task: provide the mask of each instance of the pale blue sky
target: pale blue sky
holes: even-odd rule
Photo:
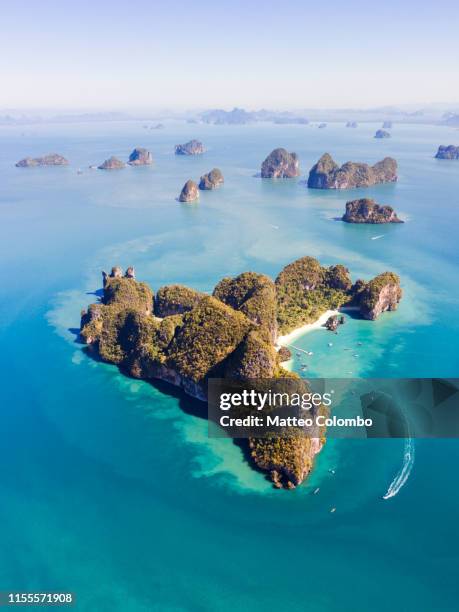
[[[459,102],[459,2],[450,0],[387,0],[378,2],[356,0],[292,1],[257,0],[209,1],[81,0],[77,2],[46,0],[3,1],[0,20],[0,66],[1,72],[0,107],[108,108],[113,109],[220,107],[244,106],[249,108],[364,107],[391,104],[424,104],[432,102]]]

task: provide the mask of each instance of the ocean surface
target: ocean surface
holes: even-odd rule
[[[178,282],[209,292],[222,276],[253,270],[275,276],[284,265],[305,254],[319,258],[323,264],[345,263],[354,278],[368,278],[388,269],[400,274],[405,295],[398,311],[371,323],[349,317],[329,348],[330,334],[320,329],[295,340],[295,345],[313,352],[306,360],[309,374],[319,376],[454,377],[459,374],[458,262],[459,162],[434,160],[438,144],[459,144],[459,132],[447,127],[395,125],[390,140],[372,138],[380,124],[362,124],[355,130],[334,123],[321,130],[311,126],[213,126],[167,123],[164,130],[144,130],[142,122],[14,126],[0,129],[0,249],[2,276],[0,299],[1,444],[0,513],[0,591],[74,591],[78,610],[99,611],[223,612],[236,609],[257,611],[405,611],[458,610],[459,441],[451,440],[418,440],[407,446],[404,440],[330,440],[318,458],[313,476],[294,491],[278,491],[246,463],[240,449],[229,440],[208,439],[206,421],[196,415],[187,400],[121,375],[115,367],[89,359],[75,339],[81,310],[95,300],[103,268],[135,265],[138,277],[155,287]],[[375,162],[390,154],[400,162],[399,183],[345,192],[308,190],[303,183],[310,168],[326,150],[341,164],[347,160]],[[354,226],[337,221],[347,200],[367,196],[394,207],[406,224],[386,226]],[[303,175],[297,180],[273,181],[256,178],[262,159],[278,145],[298,153]],[[226,184],[219,191],[202,193],[199,204],[182,205],[175,201],[186,179],[195,179],[215,166],[222,170]],[[148,147],[156,158],[154,166],[109,172],[87,169],[114,154],[125,160],[136,145]],[[58,152],[72,161],[69,167],[19,169],[13,166],[20,158]],[[209,150],[201,157],[175,157],[173,147],[194,137],[201,139]],[[343,348],[358,346],[358,357]],[[391,486],[392,498],[381,499]]]

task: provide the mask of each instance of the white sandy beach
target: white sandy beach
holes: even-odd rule
[[[287,346],[293,342],[296,339],[306,333],[318,328],[322,327],[330,316],[336,315],[340,314],[338,310],[328,310],[319,317],[316,321],[312,323],[306,324],[294,330],[287,335],[279,336],[276,342],[276,350],[279,350],[281,346]]]

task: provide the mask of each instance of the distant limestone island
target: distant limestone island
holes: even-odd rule
[[[130,155],[128,160],[128,164],[133,166],[146,165],[151,165],[153,162],[153,157],[150,151],[145,148],[141,147],[136,147]]]
[[[136,147],[131,153],[127,162],[128,165],[134,166],[151,165],[153,162],[152,154],[146,149],[141,147]],[[102,170],[112,170],[121,169],[126,167],[126,163],[113,155],[97,167]]]
[[[377,184],[394,182],[398,180],[397,171],[398,167],[395,159],[388,157],[372,166],[365,163],[347,162],[340,167],[327,152],[325,153],[313,167],[310,171],[307,186],[314,189],[348,189],[372,186]]]
[[[374,138],[379,139],[384,139],[391,138],[391,134],[387,131],[383,129],[378,129],[375,134],[374,137]]]
[[[199,199],[199,192],[198,185],[194,181],[190,179],[184,185],[178,199],[181,202],[187,202],[185,203],[193,202]]]
[[[281,125],[307,125],[309,122],[306,117],[290,112],[286,111],[281,112],[264,110],[254,111],[247,111],[244,109],[235,107],[230,111],[226,111],[222,109],[215,109],[203,112],[200,116],[201,121],[208,124],[219,125],[244,125],[262,121],[270,122]],[[197,123],[196,119],[190,119],[188,123]]]
[[[226,111],[222,109],[216,109],[205,112],[201,114],[201,119],[204,123],[216,125],[242,125],[254,122],[256,119],[253,113],[240,108],[235,107],[230,111]]]
[[[444,114],[442,124],[446,126],[453,127],[459,127],[459,114],[457,113],[452,112],[448,112]]]
[[[342,218],[342,220],[349,223],[366,224],[403,223],[392,207],[387,205],[379,205],[372,199],[365,198],[346,202],[346,211]]]
[[[33,158],[31,157],[27,157],[19,161],[14,165],[17,167],[30,167],[53,166],[64,166],[69,164],[67,159],[61,155],[53,153],[40,157]]]
[[[299,176],[299,161],[296,153],[289,153],[285,148],[277,148],[272,151],[263,162],[261,166],[261,178],[291,178]]]
[[[211,190],[219,188],[224,182],[224,178],[221,170],[217,168],[213,168],[210,172],[201,176],[199,184],[199,190]]]
[[[288,355],[288,350],[275,345],[283,338],[278,334],[286,334],[316,320],[328,310],[351,304],[358,309],[364,318],[374,321],[382,312],[396,309],[402,296],[398,275],[388,271],[367,282],[359,280],[353,284],[348,271],[342,264],[323,268],[315,258],[303,257],[285,267],[274,282],[266,275],[247,271],[234,278],[223,278],[209,295],[181,285],[163,286],[155,294],[147,284],[136,280],[133,268],[129,268],[125,274],[116,266],[110,274],[103,273],[103,294],[100,302],[92,304],[81,315],[80,336],[94,357],[116,365],[127,375],[151,381],[160,380],[179,388],[187,394],[202,401],[207,402],[207,383],[209,378],[222,377],[244,381],[252,379],[288,378],[307,388],[307,384],[295,374],[284,369],[281,364]],[[252,438],[243,442],[254,465],[265,471],[275,487],[294,488],[304,480],[312,469],[314,458],[324,444],[323,436],[316,437]]]
[[[105,170],[112,170],[121,169],[126,167],[126,163],[125,163],[116,157],[112,156],[106,160],[101,164],[98,167],[98,169]]]
[[[435,156],[436,159],[459,160],[459,146],[450,145],[446,146],[445,145],[441,145],[438,150]]]
[[[191,155],[199,155],[205,153],[205,149],[202,143],[195,139],[193,139],[188,142],[184,144],[175,145],[175,155],[184,155],[186,156]]]
[[[224,182],[224,178],[221,170],[217,168],[213,168],[210,172],[200,177],[199,186],[191,179],[186,182],[179,196],[178,200],[181,202],[192,202],[199,199],[199,190],[211,190],[218,189]]]
[[[346,128],[356,128],[358,127],[358,123],[355,121],[348,121],[346,124]]]
[[[165,127],[163,123],[157,123],[150,126],[146,124],[142,127],[147,130],[149,130],[147,129],[154,130],[164,129],[164,127]]]

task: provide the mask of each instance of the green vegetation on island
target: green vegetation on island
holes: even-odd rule
[[[176,314],[182,314],[194,308],[205,294],[199,292],[186,286],[176,284],[161,287],[156,293],[154,301],[154,311],[156,316],[161,318],[170,316]]]
[[[347,269],[341,265],[332,266],[328,268],[322,267],[318,261],[311,257],[303,257],[284,268],[276,279],[279,331],[283,334],[290,332],[294,329],[318,319],[321,314],[330,309],[336,309],[351,300],[352,283]]]

